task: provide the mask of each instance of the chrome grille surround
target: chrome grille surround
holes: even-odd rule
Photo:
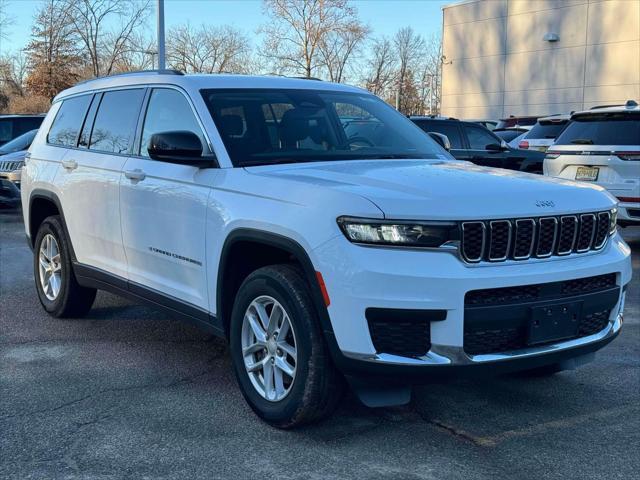
[[[577,216],[573,215],[560,217],[560,236],[558,241],[557,252],[556,250],[557,255],[569,255],[574,249],[578,232],[578,226],[579,224]],[[571,239],[568,248],[562,248],[569,238]]]
[[[14,161],[4,160],[6,161],[0,161],[0,172],[12,172],[22,167],[24,163],[22,160]]]
[[[524,260],[530,258],[533,252],[536,238],[536,230],[537,224],[534,219],[530,218],[531,219],[515,219],[515,231],[516,231],[514,243],[513,259],[518,260]],[[528,244],[527,253],[523,255],[519,254],[526,245],[527,240],[529,240]],[[524,225],[528,225],[531,230],[531,234],[527,235],[525,229],[528,228]]]
[[[532,258],[541,259],[583,253],[602,249],[608,241],[611,218],[609,210],[600,212],[569,215],[508,219],[463,221],[461,226],[460,256],[466,263],[497,262],[509,260],[523,261]]]
[[[512,229],[512,225],[510,221],[506,220],[494,220],[489,222],[489,235],[488,256],[488,260],[493,262],[498,261],[503,261],[507,259],[509,255],[511,245]],[[505,232],[506,228],[506,243],[504,238]]]

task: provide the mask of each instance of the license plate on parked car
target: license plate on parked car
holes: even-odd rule
[[[585,181],[596,181],[598,177],[599,171],[599,167],[578,167],[576,173],[575,179]]]
[[[577,334],[582,308],[582,302],[570,302],[572,303],[559,304],[536,307],[532,307],[531,312],[529,331],[528,344],[533,345],[575,337]]]

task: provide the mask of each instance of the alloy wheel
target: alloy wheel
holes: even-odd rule
[[[42,240],[39,251],[39,279],[42,290],[48,300],[53,301],[58,297],[62,283],[62,271],[60,251],[58,243],[53,235],[47,233]]]
[[[295,379],[297,366],[297,347],[295,333],[288,314],[280,303],[272,297],[264,295],[254,299],[248,307],[243,318],[241,337],[241,345],[245,368],[253,386],[258,393],[268,401],[276,402],[285,398],[292,388]]]

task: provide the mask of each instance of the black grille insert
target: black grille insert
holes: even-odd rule
[[[407,357],[417,357],[425,355],[431,349],[430,325],[432,321],[441,321],[446,319],[446,310],[410,310],[375,308],[367,308],[366,313],[371,339],[377,353],[385,353]]]
[[[607,327],[611,311],[618,301],[620,290],[616,283],[616,273],[595,276],[556,282],[469,291],[465,296],[464,345],[465,352],[471,355],[488,354],[522,349],[528,347],[529,324],[531,316],[531,308],[538,305],[547,305],[551,302],[581,302],[582,313],[576,338],[595,334]]]

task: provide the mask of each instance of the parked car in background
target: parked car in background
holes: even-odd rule
[[[606,189],[619,200],[618,217],[621,225],[640,225],[640,108],[635,101],[631,100],[621,106],[597,108],[575,113],[571,117],[571,122],[548,151],[544,163],[544,175],[598,184]]]
[[[450,143],[450,152],[456,159],[470,161],[479,165],[517,170],[535,173],[542,173],[542,166],[544,159],[544,154],[537,152],[532,152],[510,148],[506,142],[489,130],[473,122],[462,121],[452,118],[428,116],[411,116],[410,119],[424,131],[428,133],[437,133],[446,136]]]
[[[515,138],[527,133],[531,127],[507,127],[509,128],[495,129],[494,128],[493,133],[508,143],[512,142]]]
[[[544,152],[554,143],[556,139],[568,125],[570,121],[571,114],[559,114],[546,117],[540,118],[524,137],[519,141],[518,148],[536,150]]]
[[[18,207],[21,201],[20,192],[16,185],[9,181],[0,178],[0,207],[7,208],[5,207],[13,208]]]
[[[34,129],[38,129],[44,118],[44,114],[22,114],[18,115],[0,115],[0,146],[2,146],[8,142],[25,133]]]
[[[467,121],[476,123],[492,131],[495,129],[498,123],[498,120],[480,119],[469,119],[465,121]]]
[[[0,147],[0,178],[11,181],[19,188],[21,176],[21,172],[28,149],[39,130],[34,129],[16,138]]]
[[[526,126],[533,126],[536,122],[539,117],[537,116],[513,116],[513,115],[506,118],[500,119],[497,124],[495,128],[498,129],[502,129],[511,127]]]

